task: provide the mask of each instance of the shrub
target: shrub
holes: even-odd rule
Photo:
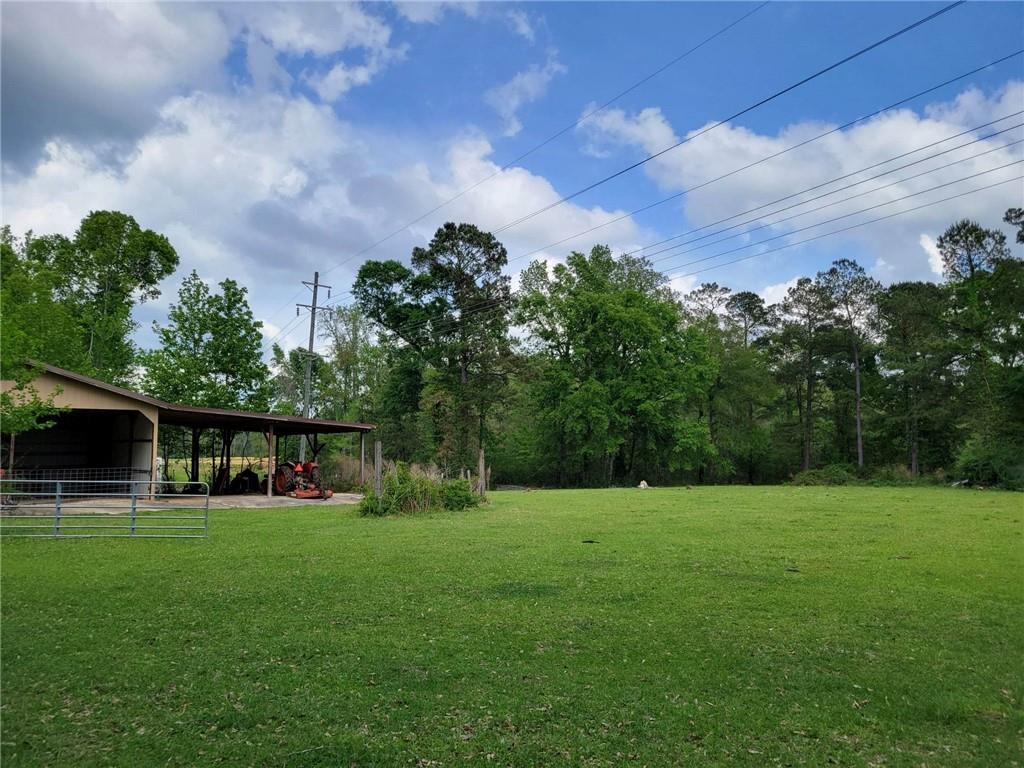
[[[440,497],[443,508],[449,510],[460,510],[475,506],[480,503],[480,497],[473,492],[470,481],[466,480],[442,480],[440,484]]]
[[[419,472],[412,472],[406,464],[398,463],[393,471],[383,476],[381,493],[377,494],[372,488],[367,489],[359,506],[359,513],[364,516],[382,516],[402,514],[413,514],[437,509],[459,510],[479,504],[480,499],[472,493],[469,482],[464,480],[437,480]]]
[[[845,485],[855,481],[856,477],[847,465],[841,464],[832,464],[820,469],[806,470],[796,474],[791,481],[792,485],[811,486],[822,486]]]
[[[1018,490],[1024,489],[1024,460],[1020,451],[1013,446],[1004,442],[987,441],[972,437],[962,448],[956,462],[956,475],[958,479],[967,479],[976,485],[999,485],[1009,489]]]

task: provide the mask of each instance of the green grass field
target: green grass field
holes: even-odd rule
[[[399,519],[360,519],[351,508],[212,511],[209,540],[5,540],[2,547],[2,756],[6,765],[515,766],[724,765],[769,766],[1008,766],[1024,764],[1024,495],[928,488],[721,488],[497,493],[483,509]]]

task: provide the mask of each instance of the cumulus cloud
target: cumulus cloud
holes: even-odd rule
[[[339,61],[324,74],[307,74],[305,79],[316,92],[321,99],[328,102],[336,101],[354,87],[366,85],[392,62],[403,60],[408,50],[406,46],[397,47],[387,47],[369,52],[364,63],[352,65]]]
[[[767,285],[757,291],[767,305],[778,304],[784,300],[789,290],[795,286],[800,276],[795,276],[790,279],[783,282]]]
[[[784,204],[799,202],[970,141],[1019,122],[1019,117],[919,152],[913,150],[1018,111],[1024,106],[1024,82],[1012,81],[991,95],[970,88],[949,102],[930,105],[920,113],[907,109],[889,112],[683,196],[684,224],[702,226],[849,173],[851,177]],[[662,192],[680,192],[752,163],[835,127],[809,121],[788,125],[772,136],[730,123],[698,136],[706,125],[680,135],[658,108],[648,108],[632,114],[612,108],[584,121],[579,130],[584,151],[618,151],[624,149],[651,155],[689,136],[694,139],[643,166],[646,174]],[[922,232],[934,239],[953,219],[968,216],[997,227],[1003,210],[1019,198],[1019,184],[1007,184],[991,190],[924,209],[839,236],[837,240],[860,248],[866,266],[887,279],[918,279],[934,274],[929,255],[920,245]],[[810,205],[786,211],[788,216],[930,170],[935,172],[815,213],[758,232],[756,240],[879,204],[1021,159],[1021,147],[999,148],[1024,136],[1019,128],[925,162]],[[929,193],[835,224],[835,228],[940,199],[955,193],[1020,176],[1019,166]],[[758,213],[771,223],[776,207],[770,207]],[[828,231],[829,227],[799,235],[799,239]],[[914,152],[903,159],[885,164],[891,157]],[[943,170],[938,167],[956,160],[963,161]],[[858,171],[882,163],[866,173]],[[991,149],[983,158],[973,156]]]
[[[24,171],[37,161],[44,144],[52,139],[92,145],[106,144],[106,160],[119,159],[129,147],[160,121],[160,109],[171,96],[196,90],[224,93],[234,86],[222,64],[237,41],[244,43],[245,60],[254,88],[288,90],[293,80],[278,60],[282,55],[310,60],[306,80],[323,100],[334,101],[355,86],[365,85],[389,65],[404,58],[405,46],[391,44],[391,27],[358,3],[230,3],[219,6],[199,3],[4,3],[0,8],[2,27],[2,137],[5,164]]]
[[[452,11],[460,12],[473,18],[479,13],[479,2],[434,2],[430,0],[411,0],[406,2],[396,2],[395,6],[399,14],[408,21],[412,23],[427,23],[438,24],[447,11]]]
[[[356,48],[378,50],[386,47],[390,42],[391,28],[381,18],[368,12],[364,6],[356,3],[248,3],[244,4],[227,4],[224,8],[225,15],[232,27],[244,27],[251,33],[260,35],[279,51],[301,55],[306,53],[321,57],[340,51]]]
[[[487,91],[484,96],[485,100],[498,114],[504,120],[504,135],[513,136],[521,132],[522,126],[517,114],[524,105],[537,101],[545,95],[549,85],[556,76],[567,72],[567,68],[558,60],[557,52],[552,50],[548,54],[548,58],[544,66],[534,65],[513,76],[510,80]]]
[[[514,9],[507,12],[506,18],[510,26],[514,32],[532,44],[535,40],[535,32],[533,24],[530,17],[524,10]]]
[[[194,5],[133,3],[85,4],[4,3],[0,5],[2,101],[2,139],[5,163],[25,167],[33,162],[46,140],[56,135],[71,136],[87,141],[114,144],[132,141],[156,123],[158,106],[179,88],[215,88],[226,81],[219,65],[230,45],[230,32],[214,9]]]
[[[317,268],[323,272],[487,176],[495,178],[365,255],[348,262],[330,277],[336,286],[348,285],[361,258],[405,257],[414,245],[422,245],[445,220],[470,221],[492,229],[561,197],[548,179],[518,167],[500,171],[488,140],[474,133],[454,138],[437,166],[399,160],[388,139],[340,120],[331,108],[298,95],[266,92],[243,95],[198,93],[169,99],[160,110],[157,126],[134,144],[128,160],[115,171],[87,146],[57,139],[46,144],[44,159],[25,174],[9,173],[5,182],[4,221],[18,231],[71,233],[89,209],[119,209],[131,212],[143,225],[168,234],[183,261],[177,275],[163,286],[164,299],[139,311],[145,332],[151,319],[159,319],[176,292],[181,276],[193,268],[213,283],[230,275],[249,287],[257,316],[284,328],[286,318],[271,315],[282,303],[282,290]],[[622,215],[622,211],[567,205],[501,235],[513,258]],[[632,247],[641,236],[629,218],[602,230],[602,238],[618,248]],[[538,253],[540,259],[561,259],[571,244]],[[527,264],[519,258],[509,272]]]
[[[928,265],[935,276],[939,277],[943,277],[943,261],[935,240],[926,234],[921,233],[919,240],[919,244],[928,256]]]

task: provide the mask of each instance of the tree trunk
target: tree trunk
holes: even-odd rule
[[[748,447],[748,484],[753,484],[754,478],[754,468],[753,447]],[[748,441],[753,433],[754,421],[753,411],[754,407],[753,399],[748,402]]]
[[[813,432],[813,391],[814,383],[813,374],[808,373],[806,384],[806,396],[804,412],[805,425],[804,426],[803,469],[808,471],[811,467]]]
[[[864,466],[864,454],[862,421],[862,403],[861,380],[861,372],[859,352],[856,343],[853,348],[855,380],[856,437],[858,468],[863,470]]]
[[[559,488],[564,488],[565,476],[566,441],[565,436],[564,427],[560,427],[559,430],[558,456],[557,461],[557,484]]]
[[[911,475],[917,477],[919,473],[919,455],[918,432],[918,422],[916,398],[911,394],[909,421],[910,469]]]

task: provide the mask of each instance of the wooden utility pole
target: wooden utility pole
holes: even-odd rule
[[[487,475],[484,448],[479,448],[478,469],[478,476],[479,478],[478,491],[481,496],[485,496],[487,489]]]
[[[318,293],[320,287],[328,288],[329,299],[331,286],[319,284],[319,272],[316,271],[312,283],[303,280],[303,284],[312,290],[312,304],[297,304],[297,313],[301,306],[310,310],[309,338],[305,366],[303,405],[302,415],[305,419],[309,417],[311,389],[311,372],[315,334]],[[299,447],[299,459],[300,463],[304,462],[307,437],[303,434]]]

